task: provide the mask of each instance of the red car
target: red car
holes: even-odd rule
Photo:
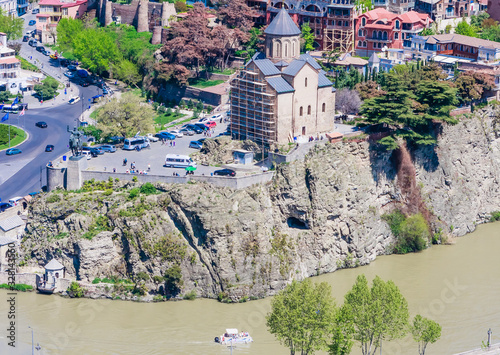
[[[204,124],[211,129],[216,127],[216,125],[217,125],[215,121],[207,121],[209,122],[205,122]]]

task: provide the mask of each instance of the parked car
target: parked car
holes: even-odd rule
[[[41,128],[46,128],[48,127],[47,123],[43,121],[40,121],[36,123],[35,126]]]
[[[58,56],[54,54],[52,54],[48,57],[51,59],[56,60],[58,59]]]
[[[36,8],[32,10],[32,14],[38,14],[40,10],[38,9],[40,8]]]
[[[41,52],[45,49],[43,46],[38,46],[34,49],[36,49],[36,51]]]
[[[36,21],[34,20],[30,20],[28,25],[31,26],[35,25],[36,23]]]
[[[216,127],[217,125],[215,121],[210,121],[203,123],[211,129]]]
[[[160,132],[158,133],[154,136],[159,138],[160,139],[173,140],[177,137],[176,136],[168,132]]]
[[[45,152],[52,152],[54,149],[54,145],[47,145],[45,149]]]
[[[100,147],[92,147],[90,151],[96,153],[98,155],[102,155],[104,154],[104,150]]]
[[[147,135],[146,133],[146,137],[151,141],[149,142],[155,142],[159,141],[159,138],[154,136],[152,133],[148,133]]]
[[[201,118],[197,121],[200,123],[204,123],[209,121],[213,119],[210,117],[204,117],[202,118]]]
[[[67,67],[69,64],[69,60],[65,59],[60,59],[60,65],[64,67]]]
[[[35,47],[39,44],[38,43],[36,39],[31,39],[28,43],[30,46]]]
[[[15,148],[11,148],[6,150],[6,155],[14,155],[22,153],[23,152],[19,149]]]
[[[178,131],[184,135],[189,136],[191,136],[195,134],[195,132],[194,131],[187,128],[183,128]]]
[[[230,169],[220,169],[222,170],[218,170],[214,171],[214,175],[227,176],[235,177],[236,173],[234,170]]]
[[[77,67],[75,65],[69,64],[67,67],[68,70],[72,71],[76,71],[77,69]]]
[[[103,91],[103,95],[105,95],[109,94],[109,91],[105,88],[103,88],[102,93]]]
[[[70,104],[74,104],[80,101],[80,97],[78,96],[73,96],[73,98],[72,96],[68,102]]]
[[[199,127],[194,124],[187,124],[182,127],[193,131],[197,134],[199,134],[203,132],[203,129]]]
[[[42,52],[42,54],[44,54],[46,56],[50,56],[51,54],[52,53],[48,50],[44,49]]]
[[[75,76],[74,72],[70,71],[67,71],[63,74],[67,77],[70,78],[70,79],[75,77]]]
[[[182,133],[178,130],[171,130],[168,132],[174,135],[178,138],[182,138],[183,137],[183,133]]]
[[[203,144],[202,142],[196,141],[191,141],[189,144],[189,148],[200,149],[202,148]]]
[[[82,87],[88,87],[90,84],[86,81],[81,81],[80,84]]]
[[[12,207],[13,206],[9,203],[5,202],[0,202],[0,212],[4,212],[7,209]]]
[[[23,38],[23,42],[28,42],[29,40],[29,36],[28,35],[24,35]]]
[[[210,129],[208,126],[203,123],[198,123],[200,122],[193,124],[195,125],[204,131],[206,131]]]
[[[91,152],[89,151],[82,151],[82,156],[86,157],[87,160],[90,160],[92,156]]]
[[[101,145],[99,148],[103,150],[104,152],[108,152],[112,153],[116,152],[116,147],[113,145],[107,144],[103,144],[105,145]]]

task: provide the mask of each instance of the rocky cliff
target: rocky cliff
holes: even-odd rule
[[[23,243],[23,250],[28,264],[42,265],[54,255],[68,268],[68,273],[86,282],[98,277],[113,276],[126,278],[143,271],[152,276],[161,276],[175,265],[180,265],[182,281],[178,282],[182,294],[194,290],[198,296],[235,300],[270,295],[281,289],[291,280],[334,271],[339,268],[367,264],[378,255],[391,252],[394,240],[387,225],[379,216],[396,205],[407,203],[398,186],[397,163],[393,155],[368,142],[321,144],[312,150],[304,160],[277,167],[275,178],[270,184],[237,191],[200,184],[174,185],[156,184],[157,194],[145,189],[140,193],[138,184],[115,181],[89,184],[80,192],[55,192],[40,198],[31,207],[28,233]],[[492,211],[500,210],[500,191],[498,185],[500,170],[499,132],[496,120],[485,110],[472,119],[463,119],[458,125],[444,127],[437,147],[411,150],[416,170],[416,179],[424,201],[436,220],[435,227],[459,236],[475,229],[476,224],[486,221]],[[148,280],[147,287],[156,291],[157,285]]]

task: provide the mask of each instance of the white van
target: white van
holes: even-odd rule
[[[9,200],[9,202],[12,206],[16,206],[19,202],[19,201],[23,199],[23,197],[17,196],[19,197],[14,197]]]
[[[185,168],[189,166],[192,167],[196,168],[198,166],[197,165],[189,156],[185,155],[171,154],[167,154],[165,160],[165,167],[172,167]]]
[[[87,160],[90,160],[91,158],[91,154],[90,150],[84,150],[81,152],[82,156],[86,157]]]

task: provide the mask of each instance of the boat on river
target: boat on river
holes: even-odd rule
[[[251,336],[250,336],[248,332],[240,332],[239,333],[237,329],[226,329],[225,333],[219,337],[215,337],[214,341],[223,345],[240,344],[245,344],[249,343],[254,341],[253,340]]]

